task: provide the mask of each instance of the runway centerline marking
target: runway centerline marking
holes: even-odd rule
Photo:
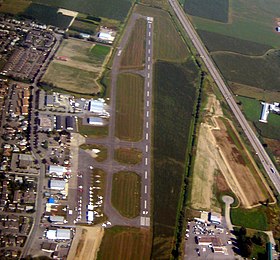
[[[149,112],[148,110],[146,115],[147,115],[148,118],[149,116]]]
[[[148,88],[150,86],[150,82],[148,82],[147,84]]]
[[[145,193],[147,193],[147,185],[145,185]]]
[[[149,91],[147,91],[147,97],[149,97]]]
[[[148,140],[148,133],[146,133],[146,140]]]
[[[146,152],[148,152],[148,145],[146,145]]]
[[[145,165],[149,164],[148,163],[148,158],[146,156],[145,161]]]
[[[146,123],[146,128],[150,127],[149,126],[149,123],[147,121]]]
[[[146,210],[147,206],[147,200],[145,200],[144,203],[144,207]]]
[[[148,73],[148,78],[150,78],[150,73]]]

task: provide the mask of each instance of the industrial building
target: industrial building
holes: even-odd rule
[[[88,118],[88,122],[90,125],[97,126],[103,126],[104,124],[104,122],[102,118],[96,117],[90,117]]]
[[[217,247],[223,246],[222,245],[222,243],[220,238],[216,236],[201,236],[198,240],[198,245],[204,246],[208,246],[211,245]]]
[[[63,177],[64,173],[66,172],[66,168],[62,166],[56,165],[50,165],[48,169],[49,174],[55,176],[59,177]]]
[[[103,102],[99,100],[92,100],[94,99],[90,100],[89,105],[89,111],[96,114],[101,114],[105,112],[106,112],[104,108],[104,104],[105,106],[104,102]]]
[[[67,116],[65,120],[66,120],[66,129],[72,131],[74,130],[74,118],[70,116]]]
[[[60,229],[52,230],[53,229],[46,231],[46,235],[47,239],[54,240],[70,240],[71,238],[71,230],[69,229]]]
[[[49,219],[50,222],[57,224],[63,224],[65,219],[63,216],[50,216]]]
[[[280,104],[277,102],[275,102],[272,104],[264,102],[261,102],[262,106],[261,116],[260,117],[259,121],[265,123],[269,122],[267,120],[267,119],[270,112],[278,114],[280,114]]]
[[[209,221],[214,224],[220,225],[222,220],[221,214],[220,213],[210,212],[209,215]]]
[[[53,95],[46,95],[45,100],[45,105],[48,107],[53,107],[54,105],[54,99]]]
[[[50,180],[49,183],[49,188],[53,190],[64,190],[66,185],[66,182],[63,180]]]

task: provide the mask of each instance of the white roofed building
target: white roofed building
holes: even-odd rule
[[[102,118],[96,117],[90,117],[88,118],[88,122],[90,125],[99,126],[103,126],[104,124],[104,122]]]
[[[66,184],[65,180],[50,180],[49,183],[49,188],[53,190],[64,190],[66,185]]]
[[[63,177],[64,173],[66,172],[66,168],[62,166],[56,165],[50,165],[48,170],[50,175],[54,175],[59,177]]]
[[[106,112],[104,106],[105,106],[104,102],[103,102],[99,100],[90,100],[89,105],[89,111],[96,114],[102,114]]]
[[[54,230],[48,230],[46,233],[46,235],[47,239],[54,240],[70,240],[71,238],[71,230],[69,229],[58,229]]]
[[[50,216],[49,218],[50,222],[61,224],[65,223],[64,222],[64,217],[62,216]]]

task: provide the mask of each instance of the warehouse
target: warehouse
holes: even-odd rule
[[[66,129],[70,131],[73,131],[74,129],[74,118],[70,116],[67,116],[65,120],[66,120]]]
[[[63,180],[50,180],[49,183],[49,188],[55,190],[64,190],[66,185],[66,182]]]
[[[222,221],[221,216],[221,214],[219,213],[212,212],[208,215],[210,215],[209,219],[211,223],[219,225],[221,224],[221,219]]]
[[[49,170],[48,170],[50,175],[60,177],[60,178],[63,177],[64,173],[66,172],[66,168],[62,166],[56,165],[51,165],[49,166]]]
[[[55,230],[48,230],[46,233],[46,237],[51,240],[70,240],[71,238],[71,230],[69,229],[57,229]]]
[[[89,111],[96,114],[101,114],[105,112],[106,112],[104,108],[104,102],[103,102],[99,100],[90,100],[89,105]]]
[[[90,117],[89,119],[88,117],[88,122],[90,125],[99,126],[103,126],[104,124],[103,119],[98,117]]]
[[[58,224],[63,224],[64,222],[64,217],[62,216],[50,216],[49,219],[50,222]]]

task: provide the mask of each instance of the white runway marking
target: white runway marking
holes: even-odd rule
[[[150,65],[148,63],[148,70],[150,70]]]
[[[148,82],[147,84],[148,88],[150,86],[150,82]]]
[[[148,158],[145,158],[145,165],[149,164],[148,163]]]
[[[147,185],[145,185],[145,193],[147,193]]]
[[[146,115],[147,115],[148,118],[149,116],[149,112],[148,110]]]
[[[149,40],[148,42],[149,46],[151,44],[151,40]]]
[[[148,145],[146,145],[146,152],[148,152]]]
[[[148,54],[150,54],[151,50],[149,48],[148,50]]]
[[[151,36],[151,32],[148,33],[149,37]]]
[[[151,28],[151,24],[149,22],[149,28]]]
[[[147,171],[145,171],[145,179],[147,179]]]
[[[147,97],[149,97],[149,91],[147,91]]]
[[[146,133],[146,140],[148,140],[148,133]]]
[[[148,58],[148,62],[150,62],[150,55]]]
[[[149,79],[150,77],[150,73],[149,72],[147,76],[148,76]]]
[[[149,101],[147,101],[147,107],[149,107]]]
[[[145,200],[144,203],[144,207],[146,210],[147,206],[147,200]]]
[[[150,127],[149,126],[149,123],[147,121],[146,123],[146,128]]]

